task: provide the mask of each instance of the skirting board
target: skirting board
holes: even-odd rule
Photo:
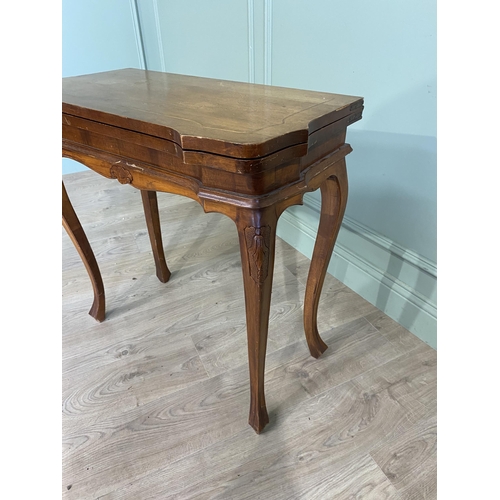
[[[436,350],[437,344],[437,317],[436,294],[437,274],[435,264],[413,252],[406,249],[345,216],[328,269],[328,272],[350,288]],[[319,200],[308,198],[302,206],[291,207],[281,215],[276,234],[304,255],[311,259],[316,237],[319,218]]]

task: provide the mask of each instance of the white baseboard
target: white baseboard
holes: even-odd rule
[[[329,266],[328,272],[432,347],[437,348],[437,315],[436,296],[437,274],[436,265],[427,259],[407,249],[351,219],[345,216]],[[290,207],[281,217],[278,226],[278,235],[307,257],[311,257],[316,236],[319,219],[319,201],[314,198],[307,197],[303,206]]]

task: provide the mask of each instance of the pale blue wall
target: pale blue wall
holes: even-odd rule
[[[247,0],[218,0],[202,1],[198,0],[164,1],[160,0],[156,2],[157,19],[155,16],[155,2],[147,0],[138,3],[139,10],[145,33],[145,45],[148,68],[192,75],[244,81],[248,80]]]
[[[62,76],[67,77],[128,67],[141,68],[140,49],[137,44],[132,5],[129,1],[121,0],[63,0],[62,5]],[[62,174],[86,170],[84,166],[72,160],[62,159]]]
[[[326,0],[273,0],[272,84],[364,96],[365,112],[362,120],[349,128],[348,139],[355,150],[348,159],[350,194],[346,214],[400,244],[436,261],[436,0],[405,1],[389,0],[370,2],[363,0],[336,1]]]

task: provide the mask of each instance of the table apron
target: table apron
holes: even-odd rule
[[[301,204],[303,194],[318,189],[323,181],[334,173],[337,163],[353,150],[349,144],[344,144],[333,152],[301,171],[298,180],[265,194],[259,195],[248,195],[226,190],[207,187],[197,179],[145,163],[104,152],[63,139],[62,156],[79,162],[96,172],[110,179],[116,179],[123,184],[129,184],[138,189],[163,192],[187,196],[199,202],[206,209],[206,202],[224,204],[256,209],[264,208],[294,198],[298,200],[295,204]]]

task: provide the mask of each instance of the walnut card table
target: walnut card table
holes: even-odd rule
[[[157,191],[183,195],[198,201],[206,212],[220,212],[234,220],[239,237],[245,297],[251,398],[249,422],[258,434],[269,422],[264,393],[264,371],[273,273],[277,220],[286,208],[302,203],[304,193],[321,188],[321,217],[306,288],[304,304],[304,330],[311,355],[317,357],[327,348],[317,330],[317,310],[324,278],[345,210],[348,188],[345,158],[353,149],[345,142],[347,126],[362,118],[363,98],[357,97],[132,69],[126,69],[63,79],[62,124],[62,155],[80,162],[101,175],[133,186],[141,191],[158,278],[166,283],[170,276],[163,251],[156,195]],[[101,322],[104,318],[104,287],[94,255],[63,186],[63,223],[85,264],[94,288],[94,300],[90,314]]]

